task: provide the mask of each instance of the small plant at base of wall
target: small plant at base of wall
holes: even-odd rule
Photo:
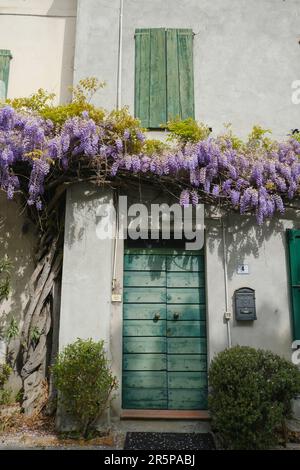
[[[101,417],[110,404],[112,398],[112,393],[117,387],[117,383],[116,379],[111,372],[108,360],[105,353],[103,341],[95,342],[90,339],[86,340],[78,339],[75,343],[68,345],[59,355],[56,362],[52,368],[55,384],[59,393],[59,399],[63,410],[75,418],[78,424],[78,431],[85,439],[90,433],[92,428]]]

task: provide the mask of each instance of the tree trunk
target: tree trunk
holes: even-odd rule
[[[36,268],[31,278],[29,287],[30,295],[29,303],[25,314],[21,337],[21,346],[22,364],[21,375],[23,382],[23,401],[22,406],[25,414],[30,415],[40,411],[45,405],[47,400],[46,385],[47,383],[46,378],[48,375],[47,364],[49,337],[49,333],[54,339],[57,344],[59,306],[57,298],[54,297],[56,281],[59,277],[62,265],[62,254],[58,248],[58,240],[56,237],[52,242],[47,252],[38,263]],[[57,346],[56,350],[52,352],[51,363],[57,351]],[[50,393],[53,393],[53,386],[50,382]]]

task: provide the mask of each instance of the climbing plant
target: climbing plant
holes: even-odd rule
[[[11,268],[11,264],[10,260],[6,257],[0,259],[0,302],[1,302],[5,299],[7,299],[10,291],[10,280]]]
[[[138,120],[131,116],[127,108],[110,112],[95,107],[91,102],[91,96],[105,85],[94,78],[83,80],[73,90],[73,101],[56,107],[53,103],[54,96],[42,90],[28,98],[20,98],[4,103],[0,109],[0,186],[10,200],[18,196],[38,229],[39,239],[36,257],[36,267],[29,284],[30,297],[21,332],[22,352],[23,406],[29,413],[35,407],[45,375],[47,338],[53,323],[54,294],[56,282],[60,275],[62,260],[64,197],[66,188],[74,182],[89,181],[95,184],[126,185],[149,184],[167,188],[175,195],[183,206],[200,202],[216,205],[243,214],[255,214],[258,225],[278,213],[282,213],[299,198],[300,162],[300,142],[296,135],[288,136],[285,142],[278,142],[270,138],[269,131],[256,125],[245,142],[234,135],[229,125],[221,136],[212,136],[210,128],[191,119],[183,121],[175,120],[167,124],[171,138],[166,145],[147,138]]]

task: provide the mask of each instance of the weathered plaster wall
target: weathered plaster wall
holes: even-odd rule
[[[278,219],[268,222],[260,229],[252,218],[235,216],[225,218],[227,249],[228,285],[230,303],[229,307],[234,317],[230,323],[233,345],[240,344],[271,350],[290,359],[292,339],[288,262],[286,235],[286,228],[300,228],[300,218],[287,213],[286,218]],[[226,326],[223,319],[225,308],[222,231],[220,221],[212,221],[208,220],[206,229],[207,309],[209,329],[210,358],[227,346],[227,339]],[[254,288],[256,297],[257,320],[252,322],[239,322],[235,320],[233,300],[234,291],[242,287]],[[237,266],[243,263],[249,265],[249,275],[237,274]]]
[[[61,314],[60,323],[59,345],[60,349],[79,338],[91,338],[95,340],[104,339],[109,351],[109,338],[111,302],[112,262],[112,240],[101,240],[98,235],[106,223],[106,217],[111,217],[111,206],[106,208],[107,214],[102,217],[99,211],[101,204],[112,205],[111,192],[83,184],[73,185],[68,192],[66,206],[65,229],[64,256],[62,283]],[[113,225],[114,220],[110,219]]]
[[[57,102],[65,101],[70,97],[68,86],[73,84],[73,68],[75,36],[77,0],[0,0],[0,48],[11,50],[13,57],[10,64],[10,72],[8,90],[8,98],[27,96],[41,88],[57,94]]]
[[[8,201],[4,193],[0,193],[0,258],[7,256],[12,261],[11,280],[11,292],[7,301],[3,301],[0,306],[0,336],[4,335],[12,319],[15,319],[21,327],[24,311],[28,301],[28,282],[33,271],[34,267],[34,254],[36,245],[35,230],[26,218],[21,206],[17,201]],[[10,344],[9,351],[12,359],[15,359],[19,346],[19,340],[13,340]],[[16,392],[20,385],[20,380],[16,374],[10,378],[12,379],[10,384]]]
[[[134,107],[134,28],[168,27],[175,28],[192,28],[195,34],[194,43],[194,66],[196,118],[209,124],[215,132],[221,131],[224,123],[231,122],[239,135],[245,136],[253,125],[258,123],[267,128],[271,128],[277,138],[284,138],[290,129],[299,127],[300,105],[291,104],[292,82],[300,78],[300,47],[299,43],[300,0],[159,0],[124,0],[122,60],[122,105],[128,105],[133,113]],[[116,104],[118,49],[118,26],[119,0],[79,0],[75,60],[75,81],[88,75],[95,75],[102,80],[107,81],[107,87],[95,97],[96,103],[108,108],[113,108]]]

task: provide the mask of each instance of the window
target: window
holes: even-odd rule
[[[193,67],[193,33],[191,29],[174,29],[156,28],[154,29],[137,29],[135,33],[135,116],[141,120],[143,126],[152,129],[158,128],[172,118],[179,117],[183,119],[194,116],[194,90]]]
[[[10,61],[12,57],[10,50],[0,49],[0,99],[6,99],[7,96],[8,84],[9,75]]]

